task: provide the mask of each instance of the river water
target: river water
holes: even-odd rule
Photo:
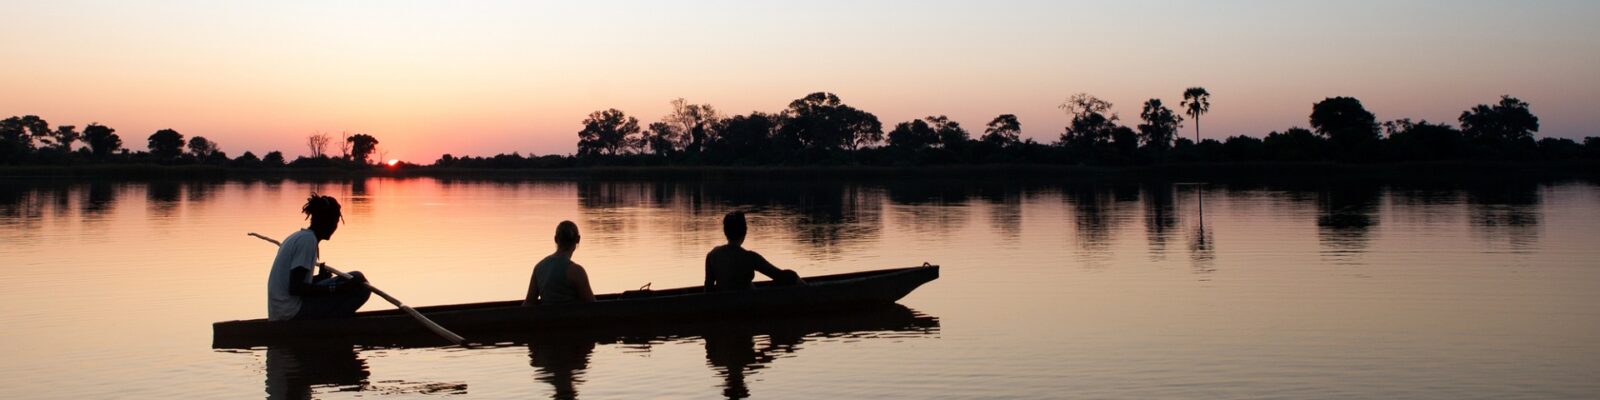
[[[795,179],[661,182],[371,178],[340,181],[259,180],[195,182],[0,180],[0,398],[350,398],[354,397],[813,398],[1594,398],[1600,395],[1600,190],[1591,182],[1402,183],[1331,181],[1283,185],[1191,182],[1112,183],[993,180],[832,181]],[[523,295],[533,263],[551,251],[553,228],[561,220],[575,220],[584,237],[575,259],[586,266],[597,293],[699,285],[706,251],[722,242],[719,217],[731,209],[747,210],[752,230],[745,246],[807,276],[935,263],[942,276],[899,301],[900,307],[843,320],[770,321],[702,326],[673,334],[519,343],[470,349],[342,346],[213,350],[210,323],[265,316],[265,280],[275,249],[245,232],[282,237],[305,225],[298,207],[310,192],[332,195],[344,203],[345,225],[321,247],[323,262],[365,272],[375,284],[414,306],[517,299]],[[392,308],[375,296],[365,310]]]

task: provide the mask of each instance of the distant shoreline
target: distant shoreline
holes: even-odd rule
[[[200,165],[178,165],[132,164],[61,166],[0,166],[0,179],[19,178],[159,180],[166,179],[248,179],[281,178],[328,180],[374,177],[429,177],[463,179],[550,179],[561,180],[700,179],[704,180],[760,178],[797,179],[986,179],[1073,180],[1204,180],[1273,182],[1318,178],[1428,180],[1456,180],[1479,177],[1514,178],[1600,178],[1600,161],[1587,160],[1521,162],[1501,161],[1447,161],[1390,163],[1271,162],[1168,164],[1141,166],[1085,166],[1033,164],[918,166],[596,166],[561,168],[511,169],[455,168],[412,166],[395,169],[377,167],[368,169],[310,168],[243,168]]]

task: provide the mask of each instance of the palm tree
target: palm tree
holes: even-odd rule
[[[1196,130],[1196,145],[1200,140],[1200,130],[1199,117],[1209,111],[1209,93],[1204,87],[1190,87],[1183,94],[1184,99],[1179,106],[1184,108],[1187,115],[1194,119]]]

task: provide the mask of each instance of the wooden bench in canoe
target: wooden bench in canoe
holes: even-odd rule
[[[474,334],[515,331],[636,325],[666,324],[742,317],[819,313],[864,306],[892,304],[918,287],[938,277],[938,265],[912,267],[810,277],[807,285],[778,286],[770,282],[757,283],[756,290],[706,293],[702,287],[638,291],[601,295],[595,303],[523,307],[520,300],[423,307],[415,308],[437,323],[476,342]],[[349,318],[293,321],[241,320],[213,323],[213,346],[227,348],[248,347],[313,339],[330,339],[375,336],[415,336],[428,334],[425,328],[400,310],[362,311]]]

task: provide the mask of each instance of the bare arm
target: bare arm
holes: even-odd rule
[[[805,284],[804,280],[800,278],[797,272],[790,270],[781,269],[773,265],[762,256],[754,252],[750,252],[754,257],[753,263],[756,270],[776,282],[788,284]]]
[[[569,281],[576,290],[581,301],[586,302],[595,302],[596,300],[591,287],[585,269],[576,263],[572,263],[568,271]]]

